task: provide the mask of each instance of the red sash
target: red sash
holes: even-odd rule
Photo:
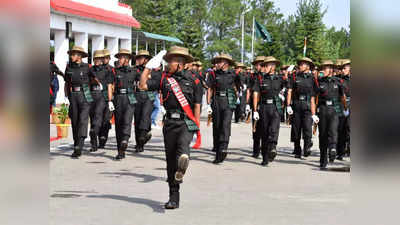
[[[166,79],[171,86],[171,88],[174,94],[181,106],[183,110],[189,118],[191,120],[197,125],[199,129],[197,132],[197,138],[196,142],[192,148],[196,149],[200,149],[201,144],[200,123],[195,117],[191,108],[180,87],[178,83],[175,79],[171,77],[167,77]]]

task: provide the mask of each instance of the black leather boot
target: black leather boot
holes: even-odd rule
[[[300,140],[298,141],[296,141],[294,145],[294,150],[295,158],[297,158],[301,159],[301,155],[302,149],[301,150]]]
[[[330,148],[329,151],[329,162],[332,163],[333,163],[336,157],[336,153],[337,153],[335,148]]]
[[[180,199],[179,192],[177,191],[172,191],[174,192],[170,192],[169,201],[164,205],[165,209],[175,209],[179,208],[179,197]]]
[[[80,138],[78,142],[78,145],[76,146],[74,146],[74,151],[72,155],[71,154],[71,158],[79,158],[81,155],[84,143],[84,138]]]
[[[120,145],[120,148],[118,148],[118,154],[115,158],[116,160],[120,160],[125,158],[125,152],[127,148],[128,144],[128,141],[124,140],[123,140]]]
[[[218,164],[222,162],[221,159],[222,155],[221,154],[221,150],[217,149],[216,151],[216,155],[214,161],[213,162],[214,164]]]
[[[262,159],[263,159],[261,163],[262,166],[267,166],[269,162],[268,157],[268,153],[266,149],[262,149],[261,153],[262,155]]]
[[[305,158],[306,157],[307,157],[311,155],[311,147],[313,146],[313,142],[311,141],[304,141],[304,149],[303,147],[304,153],[303,152]]]
[[[97,136],[94,132],[90,132],[90,135],[91,149],[88,151],[92,152],[96,152],[98,147],[97,146]]]
[[[105,148],[106,140],[107,142],[107,137],[103,136],[100,136],[99,139],[99,144],[98,148],[103,149]]]
[[[277,151],[275,145],[270,145],[269,147],[269,151],[268,158],[269,162],[272,162],[275,158],[277,155]]]
[[[257,158],[255,159],[259,158],[260,154],[260,147],[259,143],[257,143],[253,138],[253,152],[252,157]]]

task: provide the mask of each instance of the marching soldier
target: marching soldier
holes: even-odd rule
[[[281,98],[283,102],[287,97],[288,76],[289,72],[288,71],[289,65],[282,65],[280,69],[280,75],[284,83],[284,87],[281,92]],[[285,118],[289,118],[287,117],[286,108],[286,104],[283,104],[283,111],[281,115],[281,122],[284,122],[288,120]]]
[[[236,76],[238,76],[238,84],[237,89],[239,92],[239,97],[236,105],[235,114],[235,123],[238,123],[239,121],[243,121],[245,116],[246,98],[246,88],[247,90],[246,76],[245,72],[246,66],[242,63],[236,63],[235,72]]]
[[[318,118],[315,113],[316,106],[315,103],[315,93],[317,89],[316,83],[313,75],[310,70],[314,65],[313,61],[306,57],[305,57],[298,60],[299,71],[293,75],[289,81],[287,101],[287,112],[289,115],[293,115],[292,122],[291,139],[294,144],[294,150],[295,158],[301,158],[302,150],[300,144],[301,136],[303,135],[304,144],[303,148],[304,152],[304,157],[308,157],[311,153],[312,141],[312,128],[313,122],[318,124]]]
[[[124,49],[120,49],[118,54],[114,55],[118,59],[118,63],[119,67],[114,68],[115,75],[114,86],[114,99],[112,103],[111,98],[113,97],[109,95],[109,107],[110,111],[114,111],[114,104],[115,106],[115,126],[117,143],[118,153],[115,159],[118,160],[125,158],[125,154],[131,134],[132,123],[135,106],[137,102],[134,91],[135,89],[135,82],[137,74],[132,67],[129,66],[129,62],[131,58],[131,51]]]
[[[103,64],[103,59],[104,55],[102,50],[96,50],[94,53],[94,65],[90,69],[91,86],[90,87],[93,99],[91,106],[90,115],[90,123],[91,121],[89,136],[90,134],[91,147],[90,152],[94,152],[97,151],[98,145],[98,141],[97,141],[99,134],[103,121],[106,108],[108,112],[107,101],[108,103],[108,90],[109,90],[108,86],[112,87],[113,75],[109,74],[106,68]]]
[[[325,169],[328,163],[328,156],[329,158],[329,162],[334,162],[336,154],[338,135],[339,115],[343,114],[343,106],[346,112],[347,111],[346,100],[342,84],[339,79],[333,76],[334,63],[330,60],[326,60],[321,65],[323,70],[324,76],[318,80],[318,115],[320,119],[318,126],[319,130],[320,164],[320,169]]]
[[[174,209],[179,208],[180,197],[179,190],[189,163],[190,144],[195,131],[200,138],[199,128],[200,126],[200,106],[202,99],[202,88],[199,80],[188,71],[183,70],[184,64],[192,60],[187,48],[173,46],[164,57],[165,52],[163,51],[156,56],[147,64],[143,74],[141,75],[140,88],[144,90],[160,91],[164,100],[163,104],[167,112],[165,116],[163,132],[167,166],[167,170],[169,189],[169,200],[165,205],[165,209]],[[162,78],[156,77],[149,78],[150,71],[159,65],[162,57],[167,61],[168,65],[167,71],[163,73]]]
[[[137,105],[136,106],[134,115],[135,119],[135,128],[136,148],[136,152],[144,152],[144,146],[151,138],[151,114],[153,110],[156,93],[150,91],[136,90]],[[136,83],[138,83],[140,79],[140,76],[144,70],[146,63],[152,58],[147,50],[140,50],[135,57],[136,65],[135,69],[136,77]],[[161,76],[160,72],[153,71],[149,76]]]
[[[346,153],[349,154],[350,152],[350,100],[351,96],[350,92],[351,72],[351,61],[348,59],[344,59],[342,62],[343,65],[341,69],[342,73],[341,80],[346,98],[346,105],[348,109],[348,110],[343,113],[339,118],[338,142],[337,149],[337,154],[338,154],[337,158],[338,160],[342,160]]]
[[[106,144],[108,137],[109,130],[111,129],[111,125],[110,121],[112,117],[112,112],[110,112],[109,107],[105,107],[103,117],[102,124],[99,133],[99,143],[98,148],[104,148]],[[109,63],[111,58],[110,57],[111,55],[109,50],[104,48],[103,52],[103,56],[104,56],[103,60],[103,64],[107,73],[106,77],[108,77],[113,80],[114,78],[113,68]],[[113,85],[111,82],[111,86],[113,89]],[[111,95],[113,91],[111,89]],[[107,96],[107,100],[108,102],[108,98]]]
[[[83,149],[84,141],[87,136],[88,130],[88,121],[91,101],[93,101],[89,86],[89,73],[90,65],[82,62],[82,58],[89,56],[82,47],[74,46],[68,53],[70,57],[70,61],[67,66],[65,72],[65,88],[66,96],[68,96],[70,104],[69,109],[69,116],[71,121],[74,143],[74,151],[71,157],[74,158],[79,158]]]
[[[283,100],[278,96],[284,87],[284,81],[275,71],[276,67],[280,65],[280,61],[271,56],[265,58],[266,70],[260,74],[259,74],[253,88],[254,93],[253,96],[254,120],[261,125],[262,153],[263,159],[261,165],[266,166],[273,161],[277,154],[276,148],[278,140],[280,124],[280,116],[282,113],[282,106]]]
[[[226,158],[228,151],[228,146],[231,133],[231,123],[233,111],[236,107],[235,105],[238,97],[236,86],[238,82],[238,78],[233,71],[229,70],[229,67],[234,65],[234,62],[230,56],[223,53],[212,59],[212,63],[215,63],[217,71],[211,73],[207,99],[208,111],[212,111],[213,125],[213,137],[215,141],[214,149],[216,150],[216,156],[213,162],[214,164],[222,163]]]
[[[257,111],[254,107],[253,96],[253,88],[257,81],[257,77],[261,74],[263,69],[264,63],[266,57],[264,56],[257,56],[255,60],[251,63],[254,65],[255,71],[254,73],[250,75],[249,80],[249,87],[247,90],[247,94],[246,101],[247,103],[246,108],[246,112],[252,111],[253,115],[252,125],[253,147],[253,152],[252,157],[257,158],[258,158],[260,154],[261,138],[261,123],[256,123],[254,119],[254,112]]]

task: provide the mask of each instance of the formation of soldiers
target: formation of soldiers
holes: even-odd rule
[[[196,142],[192,148],[199,148],[201,144],[200,117],[204,93],[206,97],[206,108],[213,125],[213,151],[215,155],[214,164],[221,164],[228,155],[232,118],[234,113],[234,122],[252,122],[253,154],[254,159],[262,156],[261,166],[266,166],[274,160],[277,155],[277,146],[279,135],[280,123],[285,121],[291,124],[291,140],[294,144],[294,158],[310,157],[312,144],[312,135],[318,125],[319,132],[320,166],[323,170],[336,159],[341,160],[350,153],[350,85],[351,73],[350,60],[343,60],[335,64],[329,60],[323,61],[317,68],[312,60],[305,57],[297,60],[297,67],[286,65],[280,67],[280,61],[272,56],[257,56],[253,62],[253,70],[242,63],[237,63],[227,54],[220,54],[212,59],[213,68],[203,72],[202,63],[192,57],[186,48],[174,46],[167,52],[163,50],[152,58],[148,51],[143,50],[134,55],[128,50],[122,48],[115,56],[118,60],[115,68],[109,65],[111,57],[109,50],[95,50],[93,58],[93,66],[82,62],[82,58],[89,56],[81,47],[75,46],[68,52],[70,60],[65,71],[65,93],[70,103],[69,115],[71,120],[74,144],[73,158],[79,158],[82,153],[84,142],[89,132],[91,147],[90,152],[94,152],[106,145],[111,124],[110,119],[114,113],[117,150],[116,160],[124,160],[131,134],[133,120],[137,153],[143,152],[146,144],[151,138],[151,116],[154,100],[159,94],[163,119],[163,131],[170,199],[164,206],[168,209],[179,208],[179,188],[189,164],[190,142],[195,138]],[[90,117],[90,131],[87,130]],[[303,149],[300,143],[303,138]]]

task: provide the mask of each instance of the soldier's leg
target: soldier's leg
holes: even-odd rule
[[[259,111],[260,116],[260,120],[256,122],[258,126],[259,124],[261,132],[260,131],[258,135],[261,136],[261,150],[262,160],[261,165],[263,166],[267,166],[269,161],[268,158],[268,140],[269,132],[268,128],[270,120],[270,119],[267,112],[266,107],[265,105],[261,105]]]
[[[78,157],[80,156],[83,149],[84,141],[87,136],[88,130],[88,121],[89,117],[90,105],[86,100],[82,94],[78,99],[78,119],[79,117],[78,126],[78,135],[79,141],[77,151],[75,155],[73,153],[72,157]]]
[[[270,120],[268,130],[268,160],[272,162],[275,158],[277,154],[277,146],[279,134],[280,124],[280,115],[276,109],[273,109],[272,113],[270,115]]]
[[[179,208],[179,183],[175,181],[175,174],[177,166],[177,153],[176,149],[177,145],[177,139],[176,126],[175,121],[169,120],[165,120],[163,130],[164,139],[164,143],[166,156],[167,172],[167,179],[169,187],[169,201],[165,204],[165,208],[170,209]]]
[[[183,178],[184,175],[187,169],[189,164],[190,148],[190,142],[192,141],[194,134],[194,132],[190,132],[185,122],[181,120],[179,135],[178,133],[177,144],[177,153],[176,157],[177,162],[177,166],[175,174],[175,180],[178,182],[182,182]]]
[[[346,142],[345,137],[345,123],[346,117],[342,116],[339,117],[338,129],[338,133],[337,148],[337,158],[338,160],[342,160],[344,155]]]
[[[122,120],[121,139],[121,148],[122,158],[125,158],[125,152],[128,146],[129,141],[131,134],[132,123],[134,111],[135,107],[129,103],[129,102],[128,98],[126,98],[124,103],[125,105],[125,111],[122,118],[123,122]]]
[[[301,148],[300,143],[301,137],[302,113],[303,115],[302,110],[295,108],[292,118],[292,124],[291,122],[292,127],[291,134],[291,138],[294,143],[294,153],[296,158],[301,158]]]
[[[259,123],[254,120],[252,122],[252,130],[255,125],[255,131],[253,130],[253,150],[253,155],[251,155],[255,158],[258,158],[260,154],[261,148],[261,144],[262,140],[261,139],[263,132],[262,127],[262,123]]]
[[[94,109],[93,116],[91,119],[93,118],[93,122],[91,121],[91,126],[90,133],[91,143],[92,147],[90,151],[92,152],[97,151],[97,139],[103,122],[103,118],[104,110],[106,106],[106,103],[101,93],[99,94],[101,95],[98,101],[97,100]]]
[[[148,99],[143,102],[142,107],[140,118],[140,120],[136,126],[138,126],[138,139],[137,139],[139,142],[137,146],[139,145],[140,149],[135,149],[139,152],[143,152],[143,147],[151,138],[151,132],[150,134],[151,126],[151,115],[154,105],[153,101],[151,101]],[[136,120],[135,123],[137,123]]]
[[[333,110],[330,111],[329,116],[328,135],[328,144],[329,156],[329,160],[330,162],[334,162],[335,157],[336,159],[337,150],[336,152],[337,147],[338,133],[338,129],[339,121],[338,114]]]
[[[304,152],[304,156],[307,157],[311,154],[312,140],[312,135],[313,123],[311,111],[307,111],[309,110],[305,111],[302,117],[302,124],[303,136],[304,144],[303,148]]]
[[[326,109],[325,106],[321,106],[323,107],[320,107],[320,111],[318,115],[318,116],[320,120],[318,124],[319,134],[319,139],[320,159],[320,166],[322,169],[326,168],[328,162],[327,153],[327,149],[328,145],[327,142],[328,132],[327,127],[328,123],[326,114],[325,109]]]
[[[72,131],[74,143],[74,150],[76,146],[78,146],[79,139],[78,136],[79,119],[78,114],[78,106],[73,93],[72,95],[69,99],[70,103],[69,107],[69,111],[68,113],[71,120]]]
[[[213,109],[212,115],[212,119],[213,137],[213,147],[212,151],[216,153],[219,147],[219,133],[220,121],[219,110],[218,112],[219,107],[214,103],[212,105],[212,111]]]
[[[350,114],[347,118],[346,116],[345,125],[345,138],[346,146],[345,151],[347,156],[348,155],[349,157],[350,153],[350,135],[351,129],[350,125],[351,123]]]
[[[115,129],[117,144],[118,156],[117,154],[116,159],[120,159],[122,158],[121,147],[121,134],[123,118],[124,110],[124,104],[123,106],[121,99],[125,96],[117,95],[114,100],[115,109],[114,113],[115,119]]]
[[[139,124],[141,120],[141,115],[142,115],[141,111],[143,107],[142,103],[138,98],[138,103],[137,101],[134,113],[134,117],[135,125],[134,129],[135,133],[136,149],[140,148],[141,144],[140,140],[140,136],[139,131],[140,133]]]
[[[110,112],[106,101],[106,105],[103,112],[103,116],[102,125],[100,129],[99,136],[99,148],[104,148],[106,144],[108,137],[109,130],[111,129],[111,125],[110,121],[112,116],[112,112]]]
[[[225,110],[222,111],[222,127],[220,135],[220,148],[222,159],[221,157],[222,162],[226,157],[228,153],[228,148],[231,132],[232,117],[233,111],[228,107],[226,107]]]

